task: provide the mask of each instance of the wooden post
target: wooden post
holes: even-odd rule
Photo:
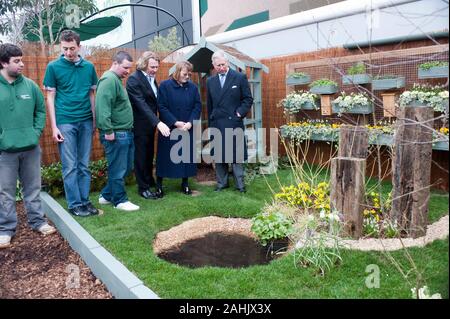
[[[338,211],[344,215],[344,229],[345,235],[355,238],[359,238],[362,234],[363,226],[363,216],[365,189],[365,177],[366,159],[368,147],[368,130],[364,127],[359,127],[344,125],[340,127],[340,135],[338,157],[333,159],[331,163],[331,189],[330,194],[331,204],[331,208]]]
[[[368,151],[368,128],[358,126],[342,125],[340,128],[340,133],[339,144],[338,157],[344,157],[366,159]]]
[[[397,222],[402,231],[406,232],[414,238],[420,237],[425,235],[428,221],[428,205],[430,194],[429,190],[430,184],[432,145],[432,120],[434,113],[432,107],[405,107],[399,110],[399,116],[396,123],[396,129],[393,164],[393,191],[392,216]]]
[[[363,228],[363,216],[365,188],[365,173],[366,161],[365,159],[336,157],[331,160],[331,179],[330,190],[331,208],[344,214],[344,231],[345,235],[357,238],[361,237]]]

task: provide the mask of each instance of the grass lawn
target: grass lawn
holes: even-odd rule
[[[158,258],[152,252],[152,242],[158,232],[170,228],[190,219],[212,215],[227,217],[252,218],[272,196],[263,177],[255,179],[248,187],[245,195],[231,189],[215,193],[212,186],[202,186],[191,182],[192,188],[201,192],[201,196],[189,197],[179,192],[179,180],[165,180],[165,196],[162,200],[148,201],[138,196],[136,186],[128,187],[128,194],[131,201],[141,206],[141,211],[127,213],[116,210],[110,206],[103,206],[105,215],[76,219],[86,230],[150,288],[162,298],[411,298],[410,290],[414,284],[414,278],[405,279],[382,252],[374,252],[342,251],[343,263],[333,269],[324,276],[316,276],[311,268],[295,267],[292,254],[273,261],[267,265],[236,269],[209,267],[192,269],[175,265]],[[443,298],[448,298],[449,269],[448,268],[449,244],[448,239],[436,241],[424,248],[413,248],[409,251],[431,292],[440,292]],[[432,192],[430,203],[430,221],[435,221],[448,213],[448,193]],[[366,287],[365,282],[367,276],[366,267],[374,263],[380,268],[380,287],[371,289]],[[402,265],[406,271],[412,268],[402,251],[391,253]],[[291,179],[290,170],[281,170],[277,175],[287,185]],[[274,175],[266,180],[277,191],[278,184]],[[383,191],[388,192],[392,186],[386,182],[383,186]],[[98,193],[94,193],[90,196],[95,204]],[[57,200],[65,207],[63,197]]]

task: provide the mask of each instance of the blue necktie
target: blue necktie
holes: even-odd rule
[[[227,74],[220,74],[219,78],[220,80],[221,87],[223,88],[226,77],[224,76]]]

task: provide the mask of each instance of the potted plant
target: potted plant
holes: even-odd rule
[[[333,101],[332,105],[333,113],[338,113],[339,117],[343,113],[365,114],[369,114],[373,112],[373,106],[367,95],[364,93],[352,93],[348,94],[343,91],[340,96]]]
[[[280,103],[283,107],[285,111],[290,114],[294,114],[299,112],[301,110],[316,110],[320,108],[317,105],[318,96],[309,92],[305,91],[295,91],[288,94]]]
[[[400,95],[399,99],[399,103],[400,107],[410,106],[414,107],[427,106],[431,106],[437,112],[448,113],[448,104],[449,94],[448,90],[444,90],[442,87],[416,84],[414,84],[412,89],[405,91]]]
[[[437,78],[444,78],[448,77],[449,73],[448,66],[448,62],[446,61],[432,61],[424,63],[423,63],[419,65],[418,72],[418,79]]]
[[[379,124],[371,125],[365,125],[368,129],[369,133],[369,144],[392,146],[394,142],[394,124],[392,123],[377,123]]]
[[[289,85],[302,85],[307,84],[311,82],[311,76],[303,72],[293,72],[288,75],[286,79],[286,84]]]
[[[280,132],[282,137],[288,139],[292,140],[298,143],[302,142],[306,140],[331,141],[337,141],[339,137],[339,130],[340,124],[331,124],[326,121],[320,120],[309,120],[311,121],[297,122],[288,124],[280,127]]]
[[[403,88],[405,85],[405,77],[401,76],[391,75],[386,75],[382,76],[378,76],[376,77],[372,80],[372,86],[373,90],[386,90]]]
[[[342,82],[347,85],[354,84],[366,84],[371,82],[371,76],[367,74],[366,73],[366,68],[364,63],[363,62],[359,62],[347,69],[347,75],[342,76]]]
[[[337,92],[338,90],[338,84],[334,81],[327,79],[320,79],[313,82],[309,85],[311,94],[312,93],[319,94],[333,94]]]

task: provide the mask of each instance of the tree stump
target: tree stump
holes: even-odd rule
[[[355,238],[361,237],[363,225],[363,216],[362,212],[364,208],[365,182],[365,175],[366,159],[337,157],[332,159],[331,164],[331,187],[330,196],[332,209],[343,213],[344,219],[344,231],[345,235]]]
[[[346,125],[342,125],[340,129],[339,148],[338,153],[338,157],[367,159],[368,151],[368,129],[364,127]]]
[[[332,209],[338,211],[344,215],[344,234],[358,239],[362,234],[363,222],[363,216],[365,189],[365,177],[366,159],[368,151],[368,130],[364,127],[342,125],[340,131],[338,157],[332,159],[331,166],[331,187],[330,196]]]
[[[430,186],[431,162],[432,156],[432,120],[434,113],[432,107],[405,107],[400,109],[398,119],[396,123],[396,129],[393,164],[393,191],[392,216],[397,222],[401,230],[414,238],[420,237],[425,235],[428,221],[428,206],[430,194],[429,188]]]

